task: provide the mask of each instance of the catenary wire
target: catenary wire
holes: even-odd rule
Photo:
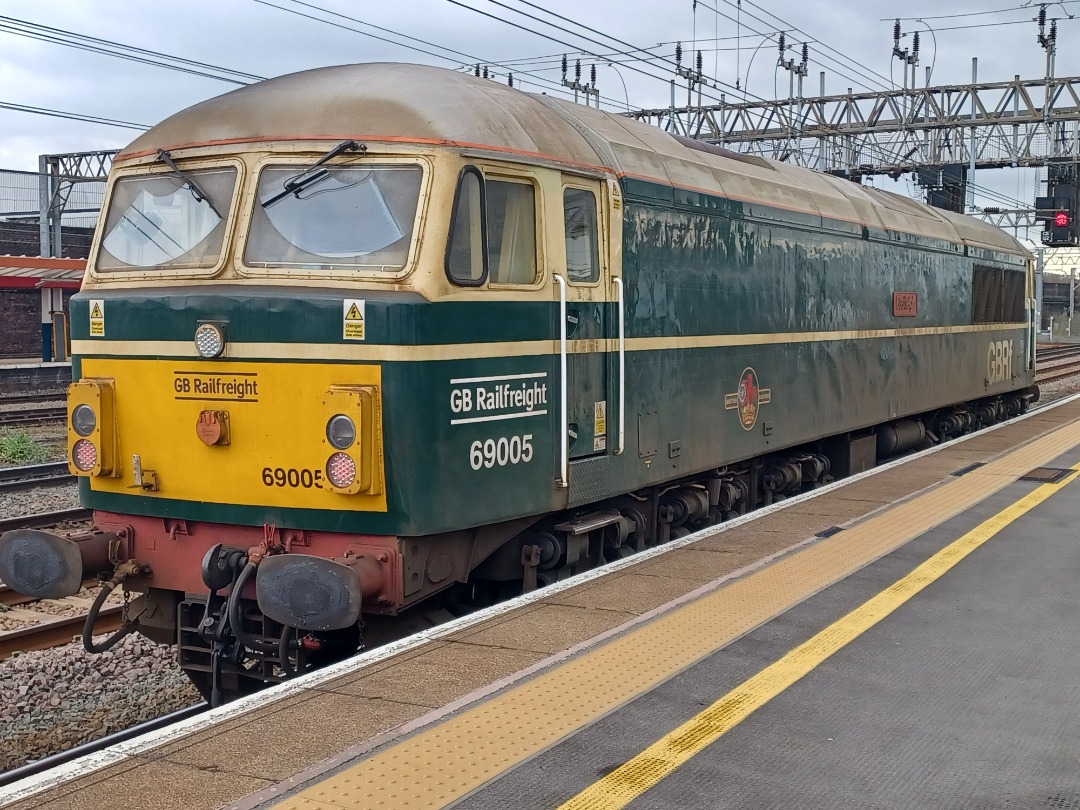
[[[419,47],[400,42],[346,25],[322,18],[264,0],[252,0],[254,2],[318,22],[431,56],[461,66],[461,59],[454,58]],[[303,6],[326,14],[378,29],[390,34],[419,42],[423,41],[395,31],[370,24],[358,19],[305,2]],[[559,83],[529,71],[520,71],[519,75],[523,75],[531,77],[535,86],[552,90],[563,95],[572,96],[570,92]],[[432,47],[465,57],[468,63],[502,67],[500,62],[485,59],[436,44],[431,44]],[[612,106],[624,107],[623,102],[612,97],[602,96],[599,98]]]
[[[796,31],[803,34],[808,38],[807,42],[808,48],[812,43],[820,46],[820,48],[810,48],[818,57],[819,63],[826,67],[826,60],[831,64],[831,69],[837,74],[850,81],[855,85],[873,91],[879,89],[871,84],[882,85],[878,81],[862,71],[862,65],[852,68],[845,65],[820,49],[834,50],[804,31],[771,13],[761,9],[766,13],[780,21],[790,31]],[[735,18],[702,0],[698,0],[699,4],[718,15],[734,22]],[[769,26],[769,22],[743,9],[743,13],[764,25]],[[740,23],[755,33],[765,36],[774,41],[778,34],[764,34],[744,23]],[[868,71],[875,76],[880,76],[882,82],[891,81],[873,71]],[[721,0],[728,5],[736,5],[730,0]],[[858,77],[850,75],[847,71],[854,71]],[[748,4],[760,8],[747,0]],[[840,54],[845,59],[852,61],[847,57]]]
[[[837,65],[841,65],[848,70],[853,70],[866,78],[870,76],[877,77],[880,81],[885,82],[886,78],[883,74],[866,67],[837,49],[814,37],[804,30],[790,23],[785,19],[750,0],[744,0],[747,4],[761,11],[786,26],[791,26],[791,30],[802,34],[821,49],[836,54],[838,59],[822,52],[822,56]],[[755,15],[751,14],[753,18],[767,25],[771,24]],[[731,0],[721,0],[731,6]],[[849,63],[845,67],[839,60]]]
[[[471,6],[467,5],[459,0],[446,0],[451,3],[481,15],[526,32],[553,41],[574,49],[576,46],[550,35],[497,16]],[[666,82],[670,81],[669,77],[660,76],[646,71],[629,63],[623,63],[627,68],[647,77]],[[701,90],[701,95],[712,101],[719,101],[721,100]],[[516,9],[510,9],[517,13],[530,18],[537,19],[531,15]],[[589,38],[573,32],[568,32],[573,36],[588,40]],[[559,26],[540,20],[550,26],[562,30]],[[585,51],[595,58],[596,54]],[[725,83],[719,82],[725,86],[732,87]],[[496,0],[489,0],[490,3]],[[502,5],[500,2],[495,4]]]
[[[918,17],[899,17],[879,18],[879,21],[890,21],[896,19],[902,21],[915,21],[933,19],[945,19],[998,14],[1013,11],[1022,11],[1034,10],[1035,6],[1029,5],[1023,5],[1001,9],[938,15],[922,15]],[[1069,5],[1080,1],[1080,0],[1061,0],[1060,3],[1046,4],[1049,5]]]
[[[0,30],[16,35],[60,45],[153,65],[237,84],[246,84],[250,81],[262,81],[264,77],[199,61],[90,36],[0,15]],[[224,76],[206,72],[207,69],[232,76]],[[170,60],[180,64],[170,64],[163,60]]]
[[[125,121],[56,110],[6,102],[0,102],[0,109],[6,109],[16,111],[43,115],[79,121],[140,130],[148,130],[150,126]]]
[[[575,36],[603,47],[611,47],[597,40],[538,17],[507,5],[499,0],[487,0],[492,4],[563,32],[571,36]],[[475,8],[465,5],[457,0],[448,0],[452,3],[463,7],[521,29],[538,36],[544,37],[565,44],[569,44],[536,30],[499,18]],[[648,72],[629,63],[623,63],[627,68],[647,77],[667,82],[671,78],[666,76],[658,76]],[[643,63],[653,66],[649,60],[641,59]],[[616,39],[605,34],[600,34],[611,39]],[[710,95],[710,100],[720,100]],[[590,30],[595,30],[584,26],[580,26]],[[526,5],[534,5],[526,1]],[[552,15],[557,17],[560,15]]]
[[[659,47],[659,44],[648,48],[639,48],[630,43],[616,37],[575,21],[565,16],[542,7],[528,0],[517,0],[517,2],[538,10],[555,18],[574,25],[630,48],[630,52],[622,52],[627,54],[636,51],[642,51],[650,54],[650,59],[642,61],[651,61],[655,59],[659,59],[674,67],[678,64],[672,59],[650,53],[653,48]],[[718,81],[715,76],[705,76],[707,80],[714,82]],[[560,26],[559,29],[578,36],[582,36]],[[695,42],[691,54],[696,50],[696,35]]]

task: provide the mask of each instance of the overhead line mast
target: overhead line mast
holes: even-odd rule
[[[911,48],[901,48],[902,30],[899,19],[894,22],[892,55],[904,64],[903,89],[825,95],[825,72],[821,73],[821,94],[803,98],[801,88],[808,61],[805,45],[802,62],[785,58],[786,42],[781,34],[778,65],[792,73],[788,99],[730,102],[725,97],[720,104],[675,106],[635,111],[627,115],[676,133],[776,160],[793,159],[796,163],[857,181],[867,176],[887,174],[895,179],[910,172],[935,206],[975,213],[974,198],[965,205],[974,169],[1052,166],[1046,192],[1028,218],[1045,222],[1043,243],[1076,245],[1080,238],[1080,77],[1055,77],[1057,21],[1047,18],[1047,4],[1042,4],[1034,20],[1038,26],[1037,42],[1046,50],[1046,76],[1038,79],[1023,79],[1018,75],[1005,82],[977,82],[974,59],[971,84],[918,87],[916,70],[920,59],[919,32],[912,32]],[[1011,221],[1023,212],[1009,211]],[[798,94],[793,83],[799,77]]]

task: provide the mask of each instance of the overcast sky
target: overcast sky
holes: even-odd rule
[[[678,40],[689,54],[696,39],[707,75],[729,85],[708,92],[733,98],[735,83],[755,97],[787,96],[788,74],[776,68],[777,45],[761,35],[786,30],[789,44],[812,43],[806,95],[818,92],[820,71],[826,71],[826,93],[874,89],[901,82],[902,69],[893,55],[893,17],[900,12],[905,18],[901,46],[911,48],[910,31],[921,31],[920,85],[925,82],[925,68],[933,66],[932,85],[969,83],[972,57],[979,57],[979,81],[1006,81],[1013,77],[1040,78],[1045,74],[1045,53],[1036,40],[1038,6],[1003,0],[913,0],[909,2],[830,0],[740,0],[690,0],[485,0],[311,0],[186,0],[182,2],[133,2],[129,0],[0,0],[0,102],[150,125],[191,104],[236,88],[237,84],[82,50],[13,33],[30,23],[62,30],[53,35],[80,34],[265,78],[324,65],[374,61],[419,62],[453,68],[480,60],[505,75],[500,63],[584,50],[607,58],[582,57],[585,67],[598,63],[598,87],[608,109],[667,106],[670,68],[644,66],[614,52],[630,48],[543,13],[542,8],[656,54],[671,55]],[[137,136],[138,131],[0,108],[0,169],[36,170],[38,154],[119,148]],[[1048,17],[1059,19],[1056,76],[1077,76],[1080,36],[1080,0],[1047,4]],[[1034,171],[979,171],[976,181],[1024,201],[1035,196]],[[515,86],[551,92],[561,77],[556,64],[514,65]],[[908,191],[909,182],[877,178],[876,185],[900,192]],[[510,11],[508,6],[578,32],[561,31]],[[510,21],[563,42],[511,26]],[[356,29],[350,31],[300,14]],[[384,42],[359,31],[403,43]],[[404,34],[432,44],[406,40]]]

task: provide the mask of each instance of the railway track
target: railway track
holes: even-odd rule
[[[59,600],[38,600],[16,593],[0,582],[0,661],[5,660],[15,652],[47,649],[67,643],[80,634],[93,599],[84,589],[83,595]],[[43,528],[90,520],[91,510],[78,508],[16,517],[0,521],[0,533],[17,528]],[[96,629],[99,633],[113,632],[120,627],[122,605],[107,603],[99,614]],[[94,585],[90,582],[83,587]]]
[[[66,406],[38,408],[0,411],[0,427],[15,427],[32,426],[65,421],[67,412]]]
[[[0,396],[0,407],[13,404],[27,404],[60,401],[66,400],[66,391],[51,391],[42,393],[10,395]]]
[[[41,464],[4,468],[0,468],[0,493],[25,490],[38,487],[59,485],[73,481],[74,477],[70,473],[66,462],[51,462]]]
[[[205,712],[210,708],[207,703],[199,703],[183,709],[178,710],[116,732],[47,757],[42,758],[0,774],[0,787],[5,787],[25,778],[48,771],[61,765],[88,754],[95,753],[116,744],[148,732],[160,729]]]
[[[76,523],[89,521],[92,516],[91,510],[80,508],[74,508],[50,512],[46,512],[6,519],[0,519],[0,534],[7,531],[20,528],[32,528],[41,529],[56,526],[67,523]]]
[[[15,653],[48,649],[65,644],[80,636],[92,603],[93,598],[69,597],[62,600],[33,600],[14,607],[6,606],[0,612],[0,661],[5,660]],[[100,611],[95,626],[95,633],[112,633],[121,627],[123,605],[107,603]]]
[[[1040,369],[1036,372],[1035,384],[1051,382],[1080,374],[1080,360],[1070,363],[1064,363],[1058,366]]]
[[[1063,379],[1080,374],[1080,346],[1071,345],[1065,346],[1049,346],[1045,345],[1037,349],[1036,360],[1036,383],[1045,383]]]

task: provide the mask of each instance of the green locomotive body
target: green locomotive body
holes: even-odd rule
[[[71,461],[99,538],[79,545],[17,532],[0,540],[0,577],[41,594],[57,595],[88,570],[95,542],[130,567],[113,579],[136,594],[137,629],[158,641],[179,643],[182,663],[205,691],[231,695],[296,670],[311,649],[339,639],[355,650],[359,613],[393,615],[436,598],[456,609],[562,577],[873,465],[881,459],[1021,413],[1035,396],[1031,261],[1020,244],[988,225],[842,180],[694,142],[606,113],[527,94],[449,71],[406,65],[361,65],[311,71],[260,83],[182,111],[139,138],[117,158],[83,291],[71,301],[74,382],[69,397]],[[45,573],[19,580],[14,560],[22,555]]]

